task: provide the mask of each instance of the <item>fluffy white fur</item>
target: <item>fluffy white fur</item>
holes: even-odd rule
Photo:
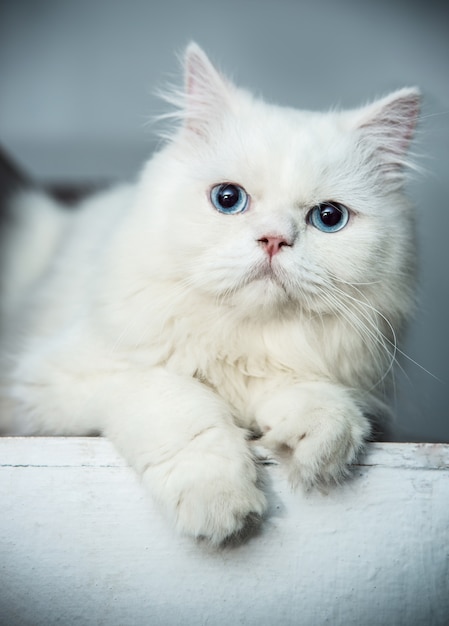
[[[98,430],[111,438],[182,532],[219,542],[239,531],[251,514],[263,515],[267,501],[258,484],[255,463],[247,439],[248,430],[262,436],[262,443],[286,461],[292,481],[309,487],[339,481],[370,435],[369,416],[384,411],[382,395],[395,354],[396,337],[409,313],[413,295],[413,213],[402,192],[406,153],[418,115],[419,91],[405,88],[359,110],[324,113],[305,112],[265,104],[223,78],[194,43],[185,54],[185,90],[176,96],[181,122],[164,148],[149,161],[136,184],[115,189],[87,200],[77,211],[67,212],[36,191],[22,194],[14,200],[14,222],[3,245],[1,422],[8,433],[82,435]],[[250,208],[242,214],[224,215],[213,208],[209,196],[210,187],[223,182],[239,183],[250,195]],[[309,209],[329,199],[346,205],[352,214],[346,227],[336,233],[323,233],[308,222]],[[260,239],[279,236],[290,243],[271,258]]]

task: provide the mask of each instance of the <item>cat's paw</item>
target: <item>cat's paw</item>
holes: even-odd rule
[[[339,483],[348,473],[348,466],[355,461],[370,433],[370,425],[360,409],[345,390],[326,384],[315,383],[291,388],[272,395],[259,411],[258,420],[263,434],[261,444],[272,450],[288,465],[290,482],[296,486],[299,482],[307,489],[314,487],[322,488],[334,483]]]
[[[249,525],[259,523],[267,506],[265,495],[257,485],[258,479],[255,462],[245,442],[245,448],[230,455],[228,450],[223,453],[187,449],[180,452],[172,459],[157,467],[151,467],[144,473],[144,480],[174,522],[179,532],[200,539],[206,539],[215,545],[221,544],[226,540],[244,533]]]
[[[236,537],[245,532],[247,525],[259,523],[266,508],[266,499],[264,494],[256,487],[255,482],[242,477],[238,479],[227,476],[224,466],[221,472],[214,475],[204,471],[201,479],[183,488],[176,506],[176,526],[180,532],[202,539],[207,539],[213,544],[218,545],[230,538]]]

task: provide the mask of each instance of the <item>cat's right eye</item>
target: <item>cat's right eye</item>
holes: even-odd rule
[[[242,186],[232,183],[223,183],[213,187],[210,192],[210,200],[215,209],[224,214],[235,214],[244,212],[249,207],[249,196]]]

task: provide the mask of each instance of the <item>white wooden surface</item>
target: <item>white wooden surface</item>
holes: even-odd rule
[[[330,626],[447,626],[449,622],[449,446],[428,444],[372,444],[364,463],[355,467],[352,481],[326,495],[292,493],[278,465],[265,466],[272,508],[261,532],[243,545],[214,551],[189,539],[177,537],[141,489],[138,480],[105,439],[97,438],[0,438],[0,626],[32,625],[191,626],[275,625]]]

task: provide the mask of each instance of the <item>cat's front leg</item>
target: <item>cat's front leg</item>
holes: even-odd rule
[[[177,375],[163,368],[145,369],[124,365],[122,361],[107,358],[91,344],[86,352],[79,346],[64,343],[51,350],[45,348],[21,359],[9,377],[5,392],[0,394],[0,405],[10,417],[4,425],[14,434],[83,435],[96,430],[107,435],[141,477],[143,482],[181,532],[218,543],[243,529],[249,519],[262,515],[266,507],[265,495],[257,486],[258,477],[253,455],[246,438],[246,432],[235,424],[229,406],[212,390],[193,378]]]
[[[326,382],[311,382],[266,392],[256,400],[254,408],[255,417],[262,433],[261,443],[272,451],[288,464],[290,481],[295,485],[300,483],[307,489],[314,486],[321,487],[338,482],[348,473],[348,467],[357,457],[370,433],[370,424],[349,390]]]
[[[180,532],[199,538],[207,538],[215,545],[238,533],[250,522],[262,515],[266,507],[265,495],[257,486],[258,478],[254,458],[248,444],[245,431],[236,426],[225,402],[198,381],[161,370],[154,370],[137,386],[138,380],[116,381],[114,390],[109,390],[115,399],[108,409],[105,431],[142,478],[145,485],[173,521]]]

